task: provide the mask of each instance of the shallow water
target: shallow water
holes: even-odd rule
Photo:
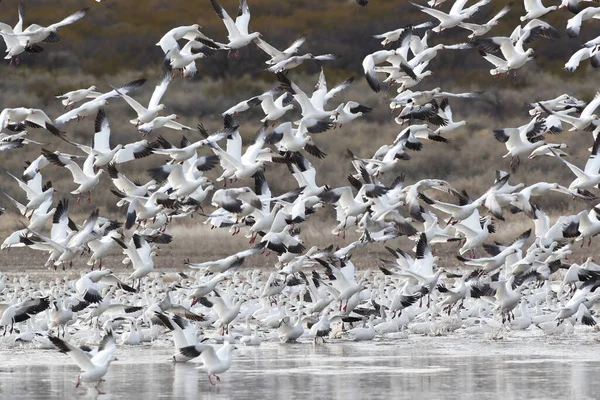
[[[146,346],[136,347],[120,346],[117,351],[118,361],[114,361],[100,388],[107,394],[98,397],[104,399],[143,398],[147,399],[160,398],[303,398],[354,399],[405,398],[518,399],[574,398],[579,399],[598,398],[600,383],[596,378],[600,372],[600,344],[590,337],[586,340],[567,337],[550,339],[543,337],[493,340],[465,337],[431,337],[411,336],[405,339],[365,343],[338,342],[315,345],[307,343],[288,345],[265,343],[256,348],[240,347],[235,351],[232,368],[220,376],[222,381],[215,386],[210,385],[205,374],[192,363],[174,365],[168,361],[174,350],[168,347]],[[78,370],[69,357],[54,350],[37,350],[26,348],[16,348],[10,351],[0,351],[0,398],[70,398],[83,395],[94,397],[96,392],[94,388],[74,387]]]

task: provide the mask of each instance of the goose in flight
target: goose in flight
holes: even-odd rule
[[[101,382],[108,371],[109,365],[114,359],[114,353],[116,350],[116,342],[113,336],[112,331],[108,331],[102,339],[98,348],[98,352],[91,357],[80,348],[54,336],[49,336],[49,339],[60,352],[68,354],[79,367],[82,371],[78,376],[76,388],[80,386],[81,382],[96,382],[94,387],[99,394],[103,394],[98,387]]]
[[[19,9],[19,21],[13,30],[7,24],[0,24],[0,34],[4,39],[7,46],[7,55],[4,59],[11,59],[11,65],[13,59],[25,51],[38,53],[43,51],[43,48],[37,44],[42,42],[49,43],[54,43],[59,41],[60,37],[56,32],[62,27],[74,23],[86,15],[88,8],[80,10],[58,22],[45,27],[35,24],[29,26],[23,30],[23,10],[21,6]],[[18,57],[16,62],[18,63]]]
[[[584,9],[571,18],[567,22],[566,33],[570,38],[577,37],[580,32],[582,23],[587,20],[592,19],[600,19],[600,7],[589,7]]]
[[[80,204],[82,193],[88,192],[87,202],[91,205],[91,191],[97,186],[100,181],[100,177],[105,171],[101,169],[95,170],[94,165],[95,156],[93,152],[90,152],[83,165],[83,169],[74,161],[59,154],[43,148],[42,151],[43,155],[53,164],[58,166],[67,168],[71,173],[73,178],[73,182],[79,185],[79,187],[70,193],[78,195],[77,205]]]
[[[411,32],[417,29],[429,28],[435,25],[435,22],[429,21],[417,25],[404,27],[383,33],[381,34],[373,35],[374,38],[379,39],[383,39],[381,43],[384,47],[390,45],[395,42],[399,41],[404,34]]]
[[[236,51],[235,55],[238,57],[240,48],[244,47],[262,35],[258,32],[249,33],[248,28],[250,20],[250,10],[246,0],[240,0],[237,19],[234,21],[216,0],[210,0],[213,7],[218,16],[222,19],[228,32],[228,37],[229,43],[224,46],[230,50],[235,49]]]
[[[568,114],[554,111],[547,107],[542,103],[538,103],[538,106],[545,112],[550,115],[552,115],[564,122],[569,123],[572,127],[569,131],[582,130],[594,130],[596,123],[600,117],[596,114],[594,112],[600,104],[600,92],[597,92],[593,100],[589,102],[581,112],[579,117],[572,116]]]
[[[211,378],[214,377],[219,381],[221,380],[218,374],[225,372],[230,368],[232,360],[232,354],[236,347],[229,343],[225,343],[217,352],[211,345],[200,343],[198,344],[184,347],[180,349],[180,353],[184,356],[190,359],[197,357],[203,362],[203,365],[197,368],[203,370],[208,374],[208,378],[211,385],[215,385]]]
[[[468,0],[456,0],[449,12],[449,14],[436,9],[423,6],[409,1],[409,3],[419,8],[423,12],[439,20],[439,25],[433,28],[433,32],[440,32],[446,29],[449,29],[459,25],[462,22],[470,18],[482,7],[490,2],[492,0],[481,0],[466,9],[464,8]]]
[[[546,7],[542,4],[542,0],[524,0],[524,6],[526,13],[526,15],[520,17],[520,21],[525,21],[539,18],[545,15],[550,12],[558,9],[558,6],[552,6]]]
[[[62,27],[73,23],[79,20],[85,16],[89,8],[84,8],[74,13],[58,22],[45,27],[35,24],[30,25],[20,33],[9,34],[21,38],[25,41],[25,47],[33,45],[42,42],[52,43],[60,40],[59,36],[56,32]]]
[[[474,39],[475,37],[482,36],[489,32],[494,26],[498,25],[499,19],[506,15],[509,12],[513,5],[513,2],[511,1],[503,8],[492,18],[486,23],[481,25],[480,24],[460,22],[458,26],[471,31],[471,34],[467,37],[470,39]]]
[[[108,104],[107,100],[118,95],[126,94],[142,86],[146,81],[146,79],[137,79],[126,84],[118,88],[92,98],[93,99],[63,114],[54,120],[54,124],[57,126],[61,126],[71,120],[76,118],[78,121],[82,118],[96,113],[99,109]]]
[[[474,45],[480,49],[481,54],[486,60],[495,65],[496,69],[490,70],[490,75],[496,75],[514,70],[520,68],[533,58],[534,50],[530,48],[525,51],[523,47],[524,40],[519,40],[515,43],[510,37],[493,37],[492,38],[478,39],[474,40]],[[493,53],[499,51],[501,52],[504,59],[488,53]]]
[[[277,73],[276,75],[283,88],[289,93],[293,95],[296,100],[300,105],[302,109],[302,119],[295,123],[300,125],[299,129],[305,129],[310,133],[319,133],[324,132],[331,128],[334,125],[329,121],[332,114],[332,112],[323,110],[324,103],[317,105],[311,101],[304,91],[303,91],[293,82],[289,80],[285,74],[281,73]]]
[[[38,171],[34,177],[26,183],[7,171],[7,174],[13,178],[18,184],[21,189],[25,191],[28,201],[22,212],[24,217],[25,216],[30,219],[35,211],[43,204],[50,199],[51,200],[56,189],[52,187],[51,180],[42,186],[41,181],[41,175]]]
[[[160,111],[166,109],[166,106],[160,102],[165,93],[172,78],[172,71],[169,58],[164,59],[162,73],[159,83],[155,88],[149,102],[147,107],[145,107],[126,93],[117,88],[113,88],[130,106],[137,114],[137,118],[130,120],[130,123],[136,126],[136,128],[143,124],[150,122],[157,117]]]
[[[84,100],[89,98],[92,99],[102,95],[102,93],[98,92],[96,86],[93,85],[86,89],[79,89],[67,92],[63,94],[59,94],[54,97],[62,99],[61,102],[65,108],[73,108],[73,104]]]
[[[200,31],[201,27],[199,24],[192,24],[194,25],[175,27],[168,31],[155,45],[158,46],[162,49],[165,54],[167,53],[175,47],[179,47],[178,41],[183,39],[189,41],[197,40],[206,45],[213,48],[221,48],[221,46],[205,35]]]
[[[600,157],[598,154],[600,147],[600,135],[598,135],[595,140],[592,150],[583,170],[567,161],[562,157],[556,156],[562,162],[575,174],[576,178],[571,183],[568,188],[570,190],[575,190],[580,194],[584,194],[583,190],[592,188],[600,183]]]
[[[215,50],[198,41],[190,40],[180,50],[179,46],[174,46],[166,55],[172,70],[172,74],[176,70],[180,70],[183,77],[193,77],[197,72],[197,68],[195,64],[195,61],[214,54]]]
[[[86,146],[70,141],[69,142],[77,147],[88,155],[93,154],[94,158],[93,166],[96,168],[103,167],[113,160],[114,156],[123,148],[123,144],[118,144],[113,148],[110,147],[110,140],[111,132],[109,122],[105,111],[101,108],[98,112],[95,121],[95,132],[92,143],[92,146]]]
[[[505,144],[508,151],[502,158],[511,157],[510,167],[516,161],[517,165],[520,165],[520,157],[521,155],[530,153],[537,148],[544,145],[544,122],[534,118],[526,125],[521,126],[517,128],[513,128],[497,129],[493,131],[495,139],[500,142]]]
[[[44,128],[56,136],[61,138],[65,135],[58,130],[58,129],[44,111],[40,109],[36,109],[21,107],[17,108],[6,108],[0,112],[0,131],[6,128],[16,128],[22,123],[25,127]]]
[[[35,45],[27,47],[23,45],[22,41],[17,37],[9,34],[15,34],[22,33],[24,20],[24,8],[22,4],[18,7],[18,21],[14,27],[0,21],[0,36],[2,36],[6,46],[6,54],[5,59],[10,59],[9,66],[18,65],[20,61],[18,56],[25,51],[33,53],[38,53],[43,51],[42,46]]]
[[[302,64],[307,60],[325,61],[334,60],[338,58],[338,56],[331,54],[325,54],[316,56],[310,53],[298,56],[292,56],[275,64],[267,69],[270,72],[278,73],[298,67]]]
[[[600,46],[596,45],[593,47],[583,47],[575,52],[569,59],[565,64],[564,68],[566,71],[573,72],[578,68],[581,62],[590,59],[591,66],[595,68],[600,67],[600,60],[598,56],[600,50]]]
[[[306,38],[307,37],[303,36],[294,41],[289,47],[282,51],[277,49],[259,37],[255,39],[255,44],[272,58],[264,62],[268,65],[275,65],[290,58],[296,53],[297,53],[301,45],[305,42]]]

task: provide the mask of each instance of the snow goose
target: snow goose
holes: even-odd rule
[[[511,157],[510,167],[516,161],[517,165],[520,165],[520,155],[531,153],[535,149],[544,145],[544,122],[534,118],[528,124],[515,128],[511,128],[497,129],[493,131],[495,139],[500,142],[505,144],[508,151],[502,158]]]
[[[278,335],[281,342],[284,343],[294,342],[304,334],[304,329],[302,321],[301,314],[300,314],[297,319],[296,323],[294,324],[289,316],[284,317],[281,321],[278,328]]]
[[[262,343],[262,339],[259,334],[258,331],[258,327],[255,327],[253,335],[247,335],[243,336],[240,338],[240,342],[244,344],[246,346],[258,346]]]
[[[180,144],[180,148],[176,147],[160,135],[156,141],[151,144],[151,152],[154,154],[160,154],[169,156],[173,161],[171,162],[182,162],[191,159],[197,155],[197,150],[201,147],[211,143],[207,140],[203,139],[192,143],[183,135]],[[210,159],[212,165],[215,166],[212,162],[215,160],[214,156]]]
[[[309,329],[308,336],[312,338],[315,345],[320,337],[324,344],[326,335],[327,337],[331,331],[330,319],[327,313],[323,313],[323,314],[317,322],[307,324]]]
[[[120,150],[116,152],[113,158],[112,163],[118,164],[127,162],[146,157],[152,155],[154,150],[161,145],[157,142],[148,142],[146,139],[126,144],[120,149]]]
[[[20,188],[25,191],[28,201],[21,213],[25,216],[31,218],[30,212],[32,214],[43,204],[52,199],[53,195],[56,190],[52,186],[51,180],[47,182],[43,186],[41,180],[42,178],[39,172],[35,175],[40,178],[32,178],[33,182],[25,183],[18,178],[7,171],[7,174],[13,178],[18,183]]]
[[[471,33],[468,37],[469,39],[473,39],[478,36],[482,36],[489,32],[492,28],[498,24],[500,18],[501,18],[509,12],[512,7],[513,2],[509,2],[506,6],[499,11],[495,16],[490,19],[487,23],[483,24],[468,23],[462,22],[457,25],[460,27],[471,31]]]
[[[370,315],[367,323],[367,327],[357,327],[350,330],[346,332],[346,334],[350,340],[355,341],[366,341],[373,340],[375,336],[376,332],[373,323],[374,315]]]
[[[554,6],[546,7],[543,5],[541,0],[524,0],[524,5],[526,13],[525,15],[520,17],[520,20],[523,21],[539,18],[552,11],[558,9],[558,6]]]
[[[4,334],[5,336],[8,330],[11,335],[13,332],[13,328],[14,324],[28,320],[32,316],[44,311],[49,307],[50,302],[48,297],[43,298],[27,299],[21,302],[17,301],[5,307],[0,307],[0,311],[3,311],[0,318],[0,326],[4,326]],[[7,328],[10,324],[10,330]]]
[[[598,218],[600,214],[600,208],[594,207],[591,211],[582,210],[578,215],[579,219],[578,226],[579,235],[576,239],[576,241],[582,241],[582,248],[586,238],[588,239],[588,248],[591,244],[592,237],[600,233],[600,221]]]
[[[123,148],[123,144],[117,144],[112,150],[110,146],[110,136],[111,132],[109,122],[106,114],[103,108],[98,110],[98,111],[95,121],[95,132],[92,143],[92,146],[86,146],[70,141],[68,142],[76,146],[87,154],[93,153],[94,157],[94,161],[93,165],[95,168],[102,167],[112,161],[116,153]]]
[[[118,92],[116,89],[102,94],[83,104],[76,108],[72,109],[58,117],[54,121],[55,126],[59,127],[71,120],[76,118],[78,121],[82,118],[96,113],[101,108],[108,104],[107,100],[120,94],[126,94],[142,86],[146,81],[146,79],[139,79],[130,82],[118,88]]]
[[[421,106],[426,105],[435,99],[446,97],[463,98],[475,98],[481,95],[482,92],[452,93],[443,91],[440,87],[438,87],[431,90],[414,92],[408,91],[399,95],[390,101],[390,109],[398,108],[409,104],[413,106]],[[439,125],[443,124],[437,123]]]
[[[264,62],[269,65],[274,65],[279,63],[291,57],[296,53],[297,53],[301,45],[305,42],[306,38],[307,37],[303,36],[294,41],[289,47],[282,51],[277,49],[259,37],[254,40],[257,46],[262,49],[265,53],[272,58]]]
[[[520,235],[509,245],[504,245],[500,244],[492,245],[487,244],[483,245],[484,249],[492,256],[476,259],[467,259],[461,256],[456,257],[467,265],[478,266],[482,267],[484,273],[489,273],[505,265],[509,265],[513,264],[522,258],[522,247],[529,238],[531,234],[531,228]]]
[[[572,38],[578,36],[580,32],[581,26],[583,22],[592,18],[596,19],[600,18],[600,7],[589,7],[584,9],[568,20],[566,30],[567,35]]]
[[[20,33],[12,34],[20,38],[24,38],[26,42],[26,46],[30,46],[42,42],[50,43],[59,41],[61,39],[56,32],[62,27],[73,23],[84,17],[89,9],[85,8],[78,11],[58,22],[45,27],[35,24],[30,25]]]
[[[217,352],[211,345],[199,343],[195,345],[183,347],[179,350],[181,354],[186,357],[192,358],[199,357],[203,364],[202,366],[197,368],[203,370],[208,374],[208,378],[211,385],[216,385],[212,380],[213,375],[219,382],[221,380],[218,374],[225,372],[230,368],[232,360],[232,354],[236,347],[229,343],[225,343]]]
[[[395,50],[379,50],[366,56],[363,60],[362,65],[367,82],[373,91],[378,92],[381,90],[381,86],[375,70],[376,65],[380,64],[387,61],[394,60],[398,67],[402,69],[405,73],[414,79],[418,79],[403,56]]]
[[[562,121],[571,125],[572,127],[569,131],[582,130],[589,130],[594,127],[595,123],[599,118],[599,116],[593,112],[600,106],[600,92],[597,92],[593,100],[589,102],[581,112],[579,117],[572,116],[568,114],[554,111],[548,108],[543,103],[538,103],[538,106],[545,112],[556,117]]]
[[[13,28],[10,25],[0,22],[0,36],[2,36],[6,46],[6,54],[5,59],[10,59],[10,66],[19,64],[19,55],[25,51],[36,53],[43,51],[43,47],[36,45],[26,46],[24,40],[13,35],[22,33],[24,20],[24,7],[19,4],[18,13],[18,21]]]
[[[532,151],[528,157],[528,159],[533,159],[539,156],[547,155],[545,156],[571,157],[563,149],[569,148],[566,143],[547,143],[544,145],[539,147]]]
[[[180,349],[190,346],[195,346],[198,341],[196,337],[196,330],[194,326],[178,315],[174,315],[172,316],[168,314],[156,311],[155,314],[156,318],[173,333],[173,341],[175,346],[176,352],[173,354],[172,359],[174,363],[184,363],[194,358],[183,354]]]
[[[583,170],[560,157],[556,157],[570,169],[575,174],[576,178],[571,183],[568,188],[570,190],[576,191],[580,194],[585,194],[584,190],[592,188],[600,183],[600,157],[597,152],[600,148],[600,135],[598,135],[595,141],[590,155]]]
[[[428,28],[434,26],[435,22],[427,21],[429,22],[422,23],[417,25],[401,28],[386,32],[381,34],[373,35],[374,38],[378,39],[382,39],[384,40],[380,43],[384,46],[392,45],[391,44],[400,40],[404,32],[411,32],[417,29],[421,29]]]
[[[348,258],[345,262],[340,260],[342,268],[338,268],[333,264],[320,259],[316,259],[325,269],[328,275],[328,276],[336,278],[331,281],[332,286],[326,285],[326,288],[335,296],[336,300],[340,302],[339,310],[344,312],[349,311],[348,305],[351,298],[364,289],[367,279],[364,277],[357,283],[355,279],[355,270],[354,265]]]
[[[426,48],[417,54],[416,54],[414,58],[410,60],[409,65],[416,67],[419,64],[428,62],[434,59],[441,50],[458,50],[471,49],[473,44],[465,43],[460,43],[458,44],[450,45],[440,44]]]
[[[302,119],[298,122],[300,125],[300,130],[303,126],[309,133],[320,133],[325,131],[332,127],[332,125],[329,121],[332,112],[326,111],[323,110],[322,105],[316,106],[308,97],[305,92],[300,89],[297,85],[289,80],[285,74],[277,73],[276,75],[284,90],[293,95],[296,100],[300,105],[302,109]]]
[[[83,382],[96,382],[95,388],[99,394],[103,394],[98,387],[101,382],[103,377],[108,371],[110,363],[115,359],[113,355],[116,350],[116,343],[111,330],[104,335],[97,352],[92,358],[81,349],[63,340],[53,336],[49,336],[50,341],[55,345],[60,352],[66,353],[72,358],[82,371],[78,376],[76,388]]]
[[[464,8],[468,0],[456,0],[448,14],[439,10],[423,6],[410,2],[409,3],[419,8],[423,12],[439,20],[439,25],[433,28],[433,32],[438,32],[455,27],[465,20],[472,17],[479,9],[490,2],[492,0],[481,0],[469,7],[465,9]]]
[[[219,48],[222,46],[214,42],[200,31],[201,26],[197,24],[186,26],[181,26],[173,28],[163,35],[163,37],[156,44],[156,46],[160,46],[165,54],[177,46],[178,48],[178,41],[182,39],[189,41],[197,40],[213,48]]]
[[[107,167],[107,171],[112,181],[114,186],[120,191],[124,193],[128,196],[146,196],[150,190],[156,187],[157,181],[153,179],[149,181],[142,185],[138,185],[125,176],[122,172],[118,171],[114,163],[109,163]],[[124,200],[120,200],[121,204],[117,204],[120,206],[124,204]]]
[[[579,3],[589,0],[562,0],[560,5],[559,5],[558,9],[562,9],[567,8],[571,13],[576,14],[579,12]]]
[[[215,50],[198,41],[190,40],[180,50],[178,46],[174,46],[166,55],[173,74],[177,70],[181,71],[182,76],[187,77],[191,77],[197,72],[197,68],[195,65],[195,61],[214,54]]]
[[[262,201],[250,188],[246,187],[230,189],[218,189],[213,195],[211,203],[213,203],[216,207],[220,207],[232,213],[238,213],[242,211],[242,207],[246,204],[255,208],[256,209],[262,209]]]
[[[582,191],[581,193],[574,191],[556,183],[538,182],[524,188],[517,192],[511,194],[512,199],[511,204],[526,213],[528,216],[533,217],[534,212],[534,208],[531,203],[531,197],[543,196],[552,191],[565,194],[574,198],[579,198],[585,200],[592,200],[596,198],[591,193]]]
[[[104,172],[104,170],[100,169],[96,172],[94,166],[94,160],[95,156],[93,152],[90,152],[83,165],[83,169],[75,162],[56,153],[46,149],[42,149],[43,154],[52,164],[66,168],[71,172],[73,178],[73,182],[79,185],[79,187],[70,193],[78,195],[77,205],[80,205],[81,194],[87,192],[88,196],[87,203],[92,204],[91,195],[91,191],[97,186],[100,181],[100,177]]]
[[[442,306],[442,311],[447,311],[449,316],[454,305],[460,302],[458,309],[461,307],[464,300],[470,291],[470,287],[465,283],[468,277],[465,273],[460,279],[457,286],[452,288],[448,288],[444,285],[437,285],[436,289],[437,288],[440,293],[445,294],[444,299],[440,302],[439,306]]]
[[[480,38],[474,41],[474,46],[478,47],[482,53],[482,56],[498,68],[490,71],[490,74],[495,75],[502,73],[506,73],[520,68],[533,58],[534,49],[523,50],[523,44],[524,40],[520,40],[514,43],[512,39],[508,37],[493,37],[484,39]],[[493,53],[498,51],[502,52],[504,59],[486,53]]]
[[[495,229],[491,217],[487,216],[481,219],[477,210],[470,216],[470,217],[461,221],[454,225],[454,228],[464,236],[464,245],[459,249],[459,253],[462,255],[470,251],[472,259],[475,255],[474,252],[477,247],[483,243],[490,233],[494,233]]]
[[[340,128],[344,125],[363,115],[372,111],[372,107],[365,106],[353,101],[348,101],[347,103],[343,103],[338,106],[331,117],[332,121],[336,124],[336,128]]]
[[[63,137],[64,133],[60,132],[43,110],[20,107],[18,108],[7,108],[0,112],[0,131],[8,127],[16,125],[23,124],[28,127],[39,128],[45,128],[54,135],[58,137]]]
[[[552,26],[546,22],[537,19],[533,19],[523,26],[517,26],[510,35],[511,41],[512,39],[516,46],[520,42],[525,44],[530,43],[538,37],[541,37],[551,39],[559,39],[561,36],[559,32]]]
[[[264,100],[270,97],[272,101],[274,95],[276,95],[281,92],[281,88],[275,88],[259,95],[251,97],[250,99],[244,100],[233,106],[227,110],[220,114],[224,117],[227,115],[235,116],[237,114],[248,110],[252,107],[259,105]]]
[[[445,125],[439,126],[433,133],[437,135],[440,135],[451,132],[467,124],[467,121],[454,121],[452,111],[449,103],[447,98],[443,98],[439,106],[438,114],[443,120],[447,121]]]
[[[258,253],[262,252],[262,246],[256,246],[256,247],[238,252],[237,253],[222,259],[198,263],[190,263],[188,259],[183,262],[191,268],[198,269],[205,268],[207,272],[217,273],[224,272],[230,269],[234,271],[244,262],[245,258]]]
[[[260,104],[265,116],[260,122],[266,123],[270,123],[275,121],[283,116],[286,112],[295,108],[291,101],[294,98],[288,93],[284,93],[278,96],[274,101],[274,95],[268,96],[262,100]]]
[[[112,239],[117,242],[129,259],[134,268],[133,273],[127,278],[134,282],[138,279],[138,291],[141,284],[141,279],[154,270],[153,250],[149,243],[141,236],[136,233],[132,237],[130,243],[126,244],[123,240],[113,237]]]
[[[252,144],[248,147],[243,155],[223,150],[216,142],[209,142],[208,145],[221,160],[221,164],[224,168],[224,172],[216,181],[221,181],[228,178],[230,182],[234,179],[243,179],[253,176],[261,170],[267,161],[271,161],[273,155],[271,148],[264,148],[267,131],[266,125],[263,125],[254,137]]]
[[[432,199],[422,193],[418,197],[431,207],[450,215],[447,223],[453,225],[469,217],[476,210],[485,203],[486,197],[485,195],[469,203],[466,198],[465,204],[461,204],[457,205]]]
[[[143,124],[150,122],[157,117],[160,111],[166,109],[165,105],[160,103],[161,99],[165,93],[172,78],[170,64],[167,58],[163,65],[163,72],[159,82],[155,88],[149,102],[147,107],[142,106],[139,102],[135,100],[127,94],[118,89],[114,88],[117,92],[130,106],[137,114],[138,117],[129,121],[137,127]]]
[[[67,92],[63,94],[59,94],[54,97],[62,99],[61,102],[65,108],[73,108],[73,104],[82,101],[86,99],[91,99],[96,98],[103,94],[99,92],[98,93],[96,85],[93,85],[86,89],[79,89]]]
[[[346,225],[349,217],[356,217],[365,212],[372,202],[371,200],[364,201],[362,194],[356,196],[353,196],[352,188],[349,186],[345,186],[322,192],[318,196],[321,200],[335,205],[338,220],[344,221],[344,226]]]
[[[246,0],[240,0],[237,19],[234,21],[216,0],[211,0],[211,3],[216,13],[223,21],[228,32],[228,38],[229,42],[225,46],[229,49],[236,49],[236,56],[239,56],[239,49],[247,45],[262,35],[258,32],[249,33],[248,28],[250,20],[250,10]]]
[[[495,295],[495,303],[496,309],[500,312],[502,319],[502,323],[509,322],[509,323],[514,320],[514,315],[512,311],[519,303],[521,300],[522,295],[521,294],[522,286],[516,288],[516,290],[513,290],[513,283],[516,276],[512,275],[506,280],[502,279],[490,283],[489,286],[484,286],[480,288],[484,295]]]
[[[203,305],[210,308],[214,308],[219,318],[212,324],[217,328],[221,328],[222,333],[229,332],[229,325],[239,317],[241,307],[244,301],[240,300],[235,301],[225,294],[224,298],[214,296],[201,298],[199,302]]]
[[[590,59],[592,67],[596,68],[600,67],[600,63],[597,57],[595,57],[599,52],[600,47],[596,45],[597,46],[591,47],[584,47],[576,51],[569,59],[565,64],[564,68],[566,71],[573,72],[578,68],[581,62]]]
[[[275,64],[267,69],[267,71],[275,73],[279,73],[285,71],[295,68],[303,64],[306,60],[327,61],[334,60],[339,57],[333,54],[314,55],[309,53],[303,55],[297,56],[292,56]]]
[[[175,121],[175,120],[179,118],[176,114],[171,114],[167,116],[158,116],[149,122],[142,124],[138,126],[138,130],[143,136],[147,136],[154,130],[164,127],[169,128],[175,130],[194,130],[196,129],[187,126]]]

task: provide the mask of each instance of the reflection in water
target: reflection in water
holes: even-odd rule
[[[101,399],[146,398],[249,398],[260,399],[283,398],[371,399],[382,398],[444,398],[481,399],[502,397],[506,400],[520,398],[596,398],[600,385],[595,378],[600,370],[600,358],[595,345],[573,342],[551,344],[533,340],[519,342],[445,338],[412,337],[405,341],[362,343],[331,343],[315,346],[308,344],[285,345],[266,343],[257,348],[240,348],[235,352],[232,368],[221,376],[222,380],[217,386],[210,386],[205,373],[196,369],[197,363],[175,364],[167,362],[173,349],[146,346],[142,348],[120,347],[117,351],[118,360],[113,363],[101,387],[106,393]],[[69,357],[52,350],[0,351],[0,398],[71,398],[77,395],[95,396],[95,389],[74,388],[78,370]]]

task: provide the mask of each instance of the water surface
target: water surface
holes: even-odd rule
[[[600,373],[599,343],[591,336],[582,341],[581,337],[546,338],[541,337],[494,340],[465,337],[424,337],[412,335],[408,338],[366,343],[337,342],[315,345],[308,343],[288,345],[265,343],[256,348],[240,347],[235,351],[232,368],[221,376],[221,381],[215,386],[210,385],[205,373],[195,368],[198,364],[173,364],[168,361],[174,350],[166,345],[136,347],[120,346],[117,351],[118,361],[114,361],[100,388],[107,393],[98,397],[103,399],[158,398],[272,399],[276,398],[369,399],[407,398],[516,399],[536,399],[559,398],[594,399],[600,392],[600,382],[596,378]],[[24,399],[69,398],[84,395],[96,397],[95,388],[74,387],[78,370],[69,357],[52,350],[38,350],[24,347],[0,352],[0,398]]]

